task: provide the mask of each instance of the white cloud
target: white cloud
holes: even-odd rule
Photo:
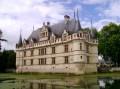
[[[12,1],[6,0],[1,0],[0,3],[0,27],[3,32],[3,38],[7,39],[8,40],[7,44],[6,42],[2,42],[2,48],[9,49],[15,49],[15,45],[18,41],[20,33],[20,29],[22,28],[22,34],[23,38],[27,38],[29,36],[33,29],[32,28],[34,24],[35,28],[35,29],[40,28],[43,22],[48,20],[49,21],[53,21],[50,23],[55,23],[63,19],[60,18],[63,18],[63,14],[65,13],[66,9],[66,7],[60,3],[56,2],[49,2],[49,0],[10,0]],[[70,4],[70,0],[68,0],[69,2]],[[69,12],[68,10],[67,13]],[[50,18],[47,18],[48,17]]]
[[[111,22],[117,23],[116,20],[112,19],[102,19],[98,21],[94,23],[93,22],[93,26],[98,29],[99,32],[105,24],[106,25],[110,23]]]
[[[105,15],[109,16],[113,16],[111,17],[116,16],[120,17],[120,9],[119,11],[120,5],[120,0],[115,0],[111,1],[108,7],[108,8],[103,11]]]
[[[108,3],[109,7],[106,7],[105,5],[104,10],[101,6],[101,8],[98,8],[102,15],[111,16],[120,16],[120,11],[117,9],[120,8],[119,3],[120,5],[120,0],[116,0],[113,2],[112,2],[113,0],[81,0],[77,1],[67,0],[66,1],[62,0],[58,1],[59,0],[0,0],[0,29],[2,29],[3,33],[3,38],[7,39],[8,40],[7,44],[6,42],[2,42],[2,44],[3,48],[8,49],[15,49],[15,45],[18,41],[20,33],[21,27],[22,29],[22,34],[23,38],[27,38],[31,33],[33,29],[33,24],[35,28],[35,30],[40,27],[41,27],[44,21],[50,21],[51,24],[55,23],[60,22],[65,14],[70,14],[68,15],[73,16],[73,12],[77,7],[79,11],[80,14],[81,10],[83,12],[87,10],[81,5],[85,6],[84,5],[79,3],[90,4],[92,4],[94,7],[96,4],[100,4],[100,6],[104,4],[108,1],[111,1]],[[93,26],[100,30],[101,29],[103,25],[105,25],[110,22],[113,21],[117,22],[116,20],[112,19],[107,19],[103,17],[102,19],[98,19],[98,21],[94,21]],[[90,27],[90,16],[89,16],[85,18],[82,18],[81,23],[82,27]],[[93,16],[96,17],[98,15],[96,14]],[[81,14],[79,15],[84,15],[87,16],[85,14]],[[87,5],[90,6],[92,5]],[[85,16],[81,16],[83,17]],[[91,12],[92,14],[92,11]]]
[[[93,21],[93,22],[92,26],[95,27],[99,32],[103,27],[104,26],[110,23],[111,22],[113,22],[118,24],[120,24],[116,22],[118,21],[114,19],[101,19],[97,21]],[[87,18],[83,21],[81,21],[81,24],[83,28],[89,27],[90,29],[91,27],[91,22],[89,21],[92,21],[88,18]]]
[[[83,0],[82,3],[87,4],[99,4],[104,3],[108,0]]]

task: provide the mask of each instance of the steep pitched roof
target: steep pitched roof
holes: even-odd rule
[[[74,33],[75,28],[76,24],[75,26],[76,22],[76,21],[77,20],[73,19],[71,20],[66,24],[63,22],[56,24],[51,26],[51,31],[57,35],[59,37],[61,37],[64,30],[68,30],[66,31],[70,34]]]
[[[36,39],[38,41],[39,40],[40,32],[40,28],[36,29],[38,30],[34,30],[28,38],[27,40]]]
[[[0,30],[0,34],[2,34],[1,28]]]
[[[95,39],[95,34],[93,30],[92,21],[91,19],[91,25],[90,36],[91,39]]]
[[[21,33],[19,39],[17,46],[18,44],[18,47],[21,47],[22,45],[22,38]]]
[[[90,37],[91,39],[95,39],[95,34],[92,28],[90,31]]]
[[[51,31],[48,33],[53,32],[56,35],[56,37],[60,38],[59,37],[62,37],[62,34],[64,30],[67,30],[67,31],[69,34],[77,33],[79,31],[82,29],[79,20],[73,19],[72,20],[69,20],[69,22],[67,24],[64,23],[64,21],[50,26],[50,29],[49,30]],[[29,41],[32,38],[36,39],[37,41],[39,41],[39,37],[40,37],[40,30],[41,28],[39,28],[31,33],[31,35],[28,38]],[[76,27],[76,26],[78,26]],[[76,29],[77,28],[77,29]],[[50,35],[49,36],[50,36]]]

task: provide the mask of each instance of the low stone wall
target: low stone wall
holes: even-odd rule
[[[109,70],[112,72],[120,72],[120,67],[114,67]]]
[[[16,71],[16,69],[6,69],[5,72],[10,73],[15,73]]]

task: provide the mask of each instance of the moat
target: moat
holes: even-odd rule
[[[79,76],[75,77],[69,77],[68,75],[68,77],[61,79],[23,79],[7,78],[1,78],[0,81],[0,89],[119,89],[120,87],[120,77],[77,77]]]

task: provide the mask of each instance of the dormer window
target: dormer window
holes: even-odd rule
[[[48,32],[49,34],[48,29],[45,25],[40,29],[40,40],[39,38],[40,41],[47,40],[48,40]]]
[[[68,34],[66,30],[64,30],[62,37],[63,41],[67,41],[67,38]]]
[[[24,39],[23,43],[23,47],[27,46],[26,45],[26,41]]]
[[[50,38],[50,42],[53,43],[55,42],[55,36],[53,32]]]
[[[32,46],[34,42],[32,38],[31,37],[30,45]]]
[[[50,40],[51,43],[54,43],[54,36],[52,36]]]
[[[40,34],[43,35],[40,37],[45,38],[46,37],[45,33]]]
[[[33,43],[33,40],[32,37],[30,43]]]
[[[82,33],[80,33],[80,37],[82,37]]]
[[[67,41],[67,35],[65,33],[63,36],[63,41]]]

